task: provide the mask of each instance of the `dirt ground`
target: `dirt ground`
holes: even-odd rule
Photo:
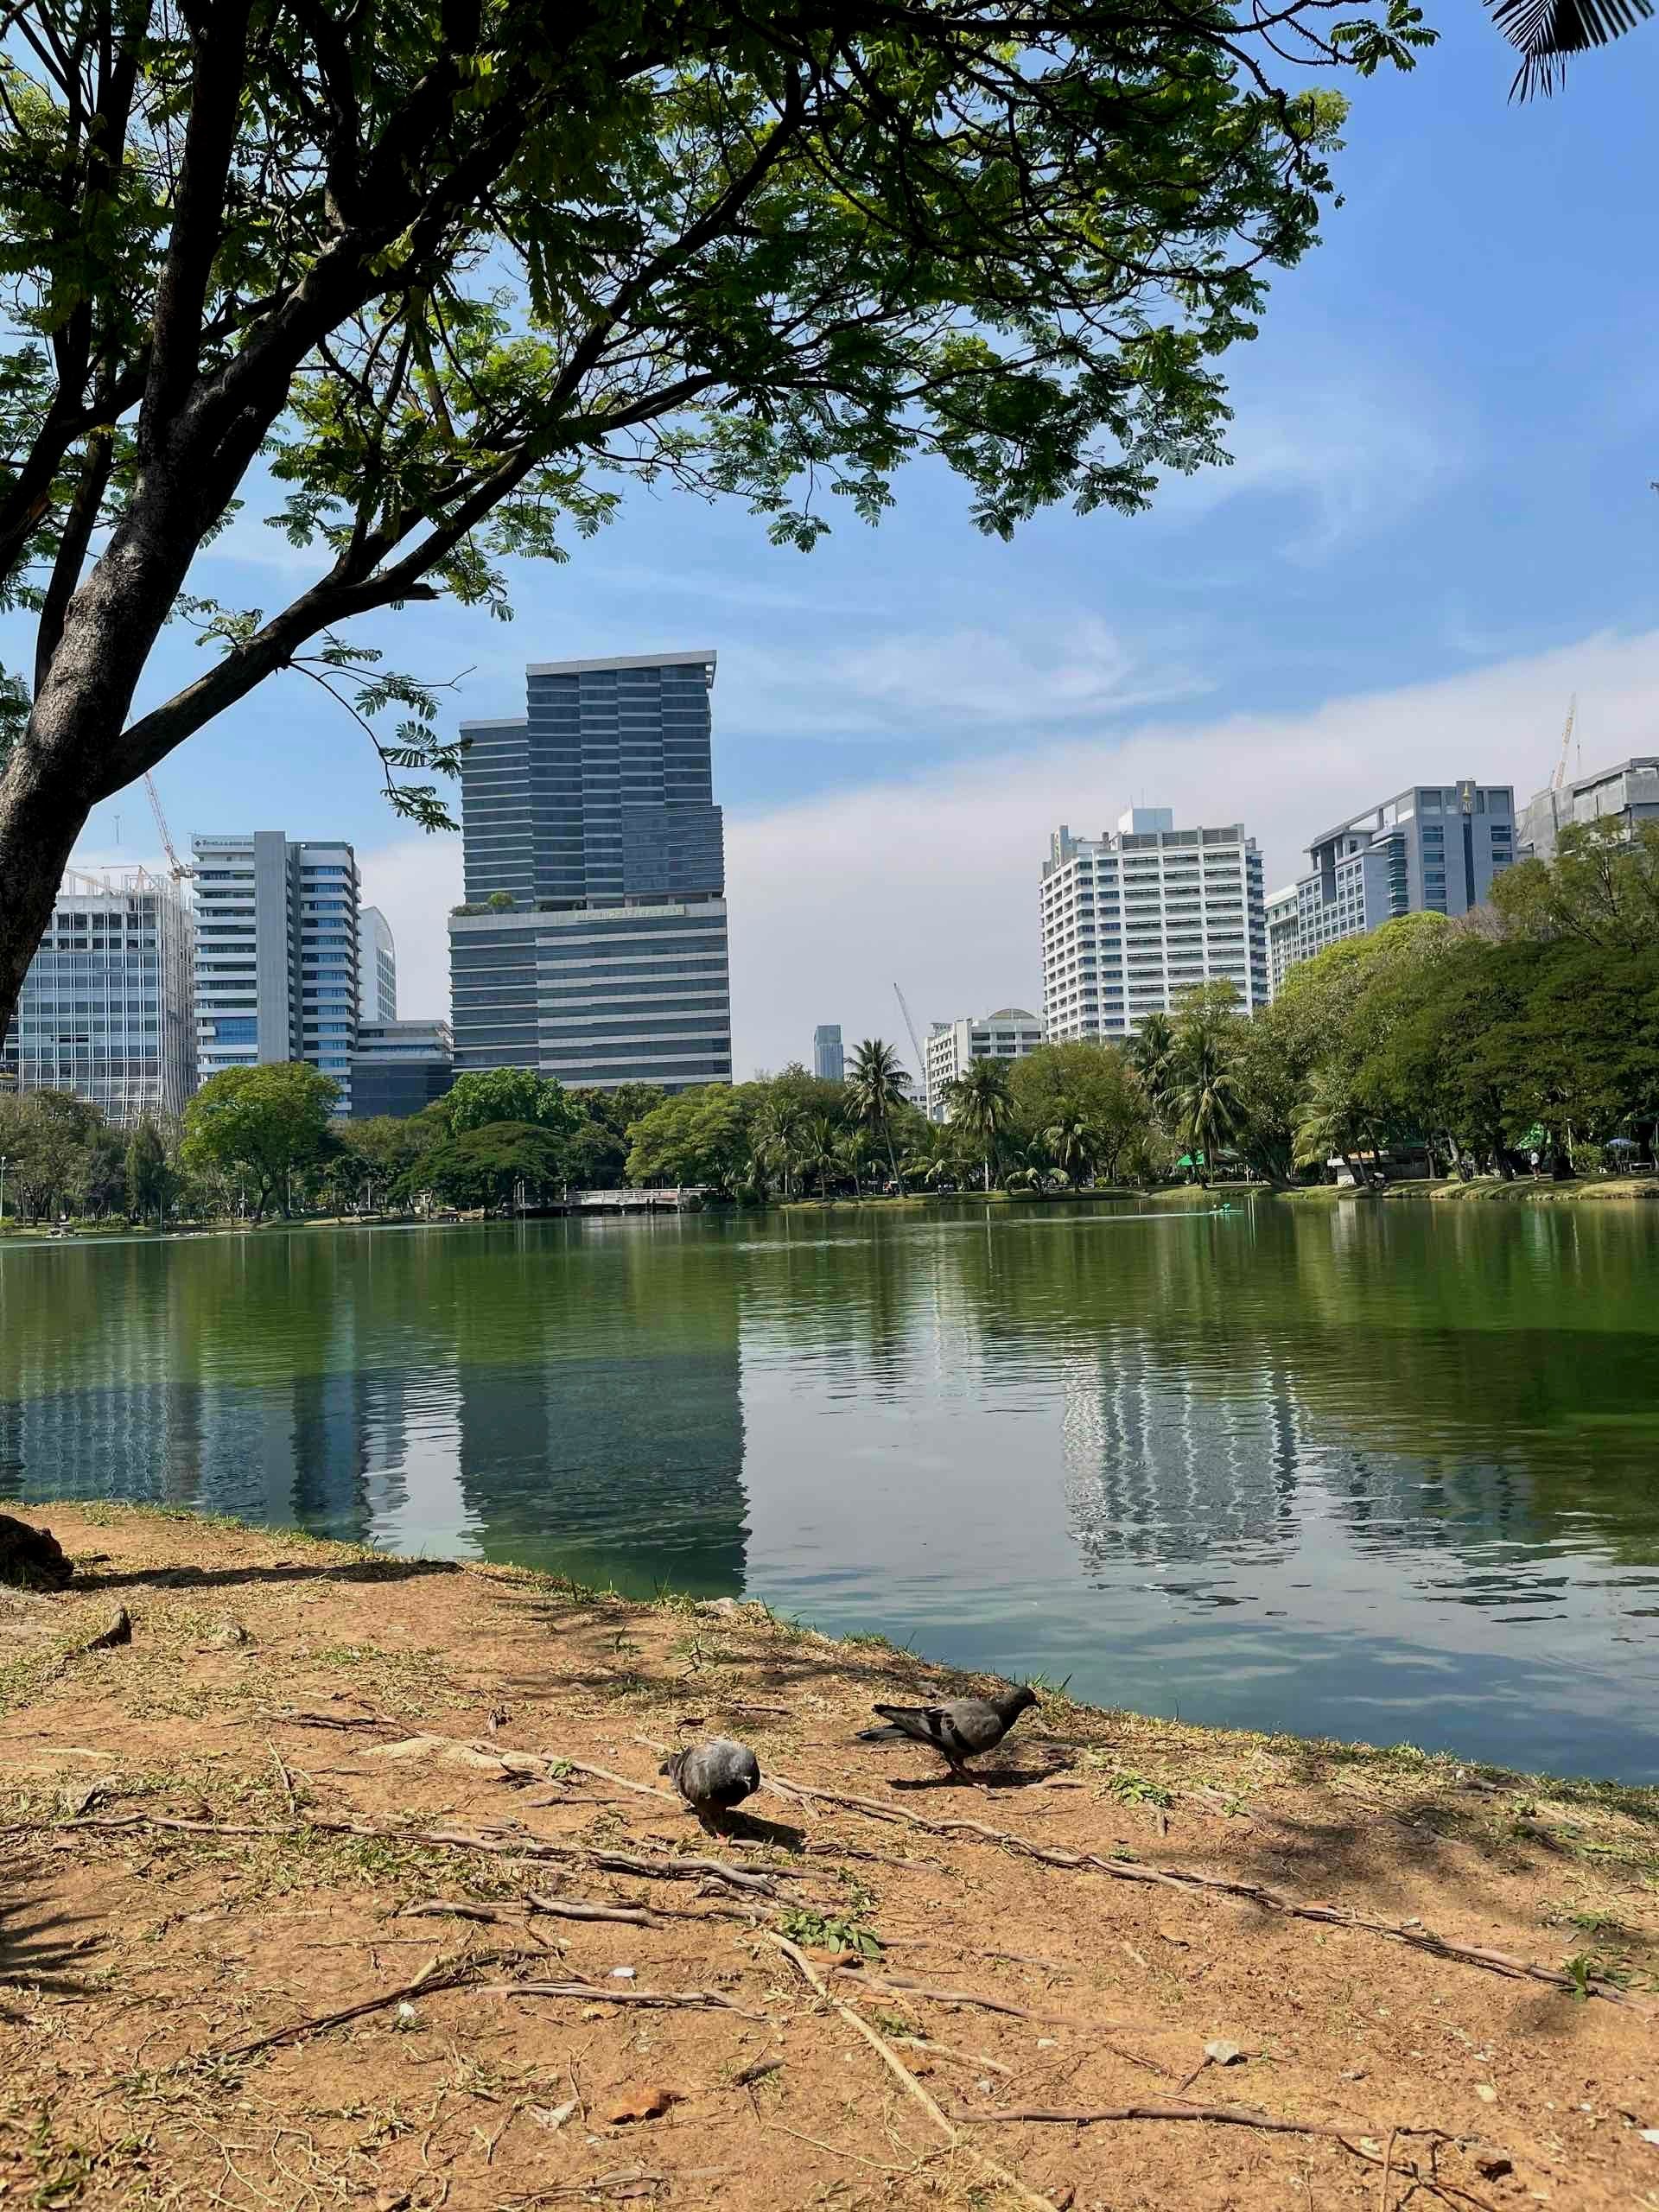
[[[0,1597],[0,2196],[4,2206],[365,2207],[406,2212],[640,2200],[734,2208],[1143,2208],[1659,2207],[1659,1792],[1528,1779],[1421,1755],[1205,1731],[1044,1699],[969,1788],[919,1749],[854,1743],[872,1704],[966,1685],[881,1643],[835,1643],[748,1605],[626,1603],[521,1573],[408,1561],[149,1511],[40,1508],[78,1566],[68,1592]],[[662,1748],[714,1729],[752,1742],[774,1787],[712,1836],[656,1780]],[[81,1652],[124,1606],[131,1643]]]

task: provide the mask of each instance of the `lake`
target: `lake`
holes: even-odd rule
[[[936,1658],[1060,1680],[1089,1699],[1213,1722],[1419,1745],[1522,1766],[1659,1780],[1659,1207],[1252,1201],[1232,1210],[959,1203],[937,1211],[808,1212],[0,1245],[0,1496],[167,1501],[409,1551],[520,1561],[648,1596],[663,1586],[758,1597],[833,1630],[879,1630]]]

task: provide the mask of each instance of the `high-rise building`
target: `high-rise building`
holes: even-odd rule
[[[1277,997],[1289,969],[1298,958],[1298,889],[1294,883],[1265,897],[1264,913],[1268,953],[1269,999]]]
[[[1096,839],[1074,838],[1064,823],[1053,834],[1043,872],[1041,906],[1045,1029],[1049,1040],[1128,1037],[1149,1012],[1169,1010],[1183,990],[1222,979],[1232,983],[1241,1009],[1252,1013],[1268,1001],[1268,989],[1262,858],[1241,824],[1177,830],[1168,808],[1134,808],[1122,817],[1116,831]]]
[[[359,922],[359,1020],[364,1023],[384,1024],[397,1022],[397,973],[395,941],[390,925],[378,906],[367,906],[360,909]]]
[[[192,1009],[192,922],[175,884],[136,868],[95,878],[72,869],[65,877],[55,908],[25,977],[4,1058],[17,1091],[54,1089],[67,1091],[99,1107],[113,1122],[130,1125],[149,1116],[179,1115],[196,1085],[196,1054]]]
[[[449,1025],[442,1020],[360,1022],[351,1067],[351,1112],[354,1120],[388,1116],[401,1118],[416,1114],[451,1089],[454,1074],[453,1038]]]
[[[1286,967],[1312,957],[1332,943],[1370,931],[1409,912],[1426,912],[1460,916],[1485,901],[1494,876],[1516,858],[1514,790],[1464,779],[1452,785],[1415,786],[1337,825],[1313,842],[1309,849],[1311,868],[1296,884],[1297,910],[1294,957],[1287,957]]]
[[[1518,835],[1518,856],[1548,861],[1554,858],[1560,831],[1570,824],[1616,821],[1626,839],[1643,822],[1659,822],[1659,755],[1630,758],[1613,767],[1574,778],[1558,789],[1550,788],[1535,794],[1521,813]]]
[[[845,1065],[842,1029],[840,1024],[820,1024],[814,1029],[813,1073],[818,1079],[836,1083],[845,1081]]]
[[[341,1089],[335,1112],[350,1113],[351,1057],[357,1040],[359,995],[359,882],[353,846],[331,841],[292,842],[279,831],[197,836],[193,841],[196,889],[195,993],[199,1064],[202,1078],[236,1067],[303,1060],[334,1079]]]
[[[531,665],[525,718],[464,724],[461,784],[466,901],[450,918],[456,1071],[520,1065],[577,1086],[646,1081],[672,1091],[731,1078],[732,1061],[721,812],[712,798],[710,702],[716,655],[706,651]]]
[[[950,1119],[946,1087],[963,1075],[974,1059],[992,1058],[1006,1062],[1025,1056],[1045,1041],[1042,1025],[1036,1015],[1019,1007],[1004,1007],[986,1016],[932,1024],[925,1045],[925,1111],[929,1119],[940,1123]]]

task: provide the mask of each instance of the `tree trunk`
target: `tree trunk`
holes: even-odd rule
[[[72,778],[42,766],[22,742],[15,747],[0,782],[0,1047],[4,1046],[29,968],[55,906],[64,871],[92,801]]]

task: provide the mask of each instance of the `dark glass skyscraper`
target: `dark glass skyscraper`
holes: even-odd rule
[[[450,919],[456,1070],[522,1065],[574,1084],[613,1085],[643,1079],[674,1090],[732,1076],[721,813],[712,799],[710,695],[716,658],[712,651],[531,665],[524,718],[465,723],[461,788],[467,903]]]

